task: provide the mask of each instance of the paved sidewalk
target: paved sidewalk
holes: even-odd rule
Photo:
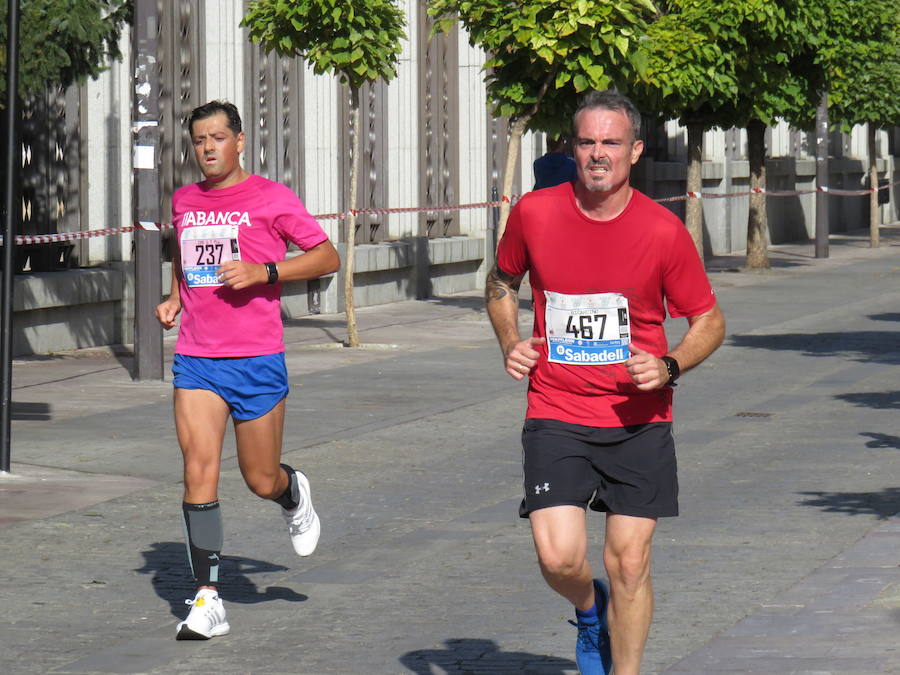
[[[363,350],[342,349],[343,315],[289,320],[285,336],[291,384],[285,446],[286,460],[309,473],[324,532],[318,552],[306,560],[294,556],[276,508],[255,498],[243,486],[229,437],[223,457],[221,488],[226,534],[223,590],[233,633],[205,643],[178,643],[173,634],[191,591],[180,528],[180,460],[171,420],[171,382],[132,382],[129,357],[102,348],[14,362],[12,473],[0,477],[0,673],[324,673],[576,673],[569,610],[540,580],[526,523],[515,515],[521,492],[520,433],[525,387],[506,377],[478,293],[359,310]],[[811,244],[773,247],[771,271],[746,271],[737,257],[714,258],[707,265],[729,323],[727,343],[702,367],[686,375],[676,397],[682,516],[659,523],[653,569],[657,604],[644,673],[900,673],[900,383],[900,226],[882,228],[882,248],[870,251],[864,233],[832,237],[830,259],[815,260]],[[602,541],[602,517],[590,517],[594,564]],[[685,330],[682,320],[671,325],[673,340]]]

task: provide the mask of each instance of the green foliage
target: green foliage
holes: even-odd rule
[[[300,57],[312,64],[315,74],[335,72],[343,83],[357,89],[367,82],[379,79],[390,80],[396,76],[396,67],[404,35],[405,15],[391,0],[253,0],[241,24],[249,28],[250,39],[260,44],[266,52],[274,51],[282,56]]]
[[[821,31],[825,17],[813,0],[668,0],[658,18],[649,26],[640,46],[647,64],[641,79],[633,84],[633,94],[646,108],[664,117],[680,117],[683,122],[701,122],[706,126],[746,126],[751,119],[771,124],[778,115],[802,119],[814,109],[817,84],[808,47],[810,35]]]
[[[20,93],[24,96],[42,91],[48,86],[68,86],[87,77],[95,78],[105,69],[110,60],[122,58],[117,43],[123,26],[131,21],[132,8],[130,0],[22,0],[20,12],[19,70]],[[7,3],[3,2],[0,8],[0,40],[4,48],[0,51],[0,72],[4,73],[0,82],[0,92],[5,93],[7,10]]]
[[[698,2],[680,9],[673,1],[668,10],[649,25],[638,46],[641,60],[646,64],[642,71],[642,77],[632,84],[629,92],[643,110],[663,118],[680,117],[685,122],[703,118],[707,125],[714,123],[714,111],[726,102],[735,100],[738,94],[738,84],[734,60],[736,55],[724,47],[723,42],[729,37],[735,37],[736,30],[725,23],[720,23]]]
[[[830,0],[823,3],[827,9],[829,20],[828,30],[816,40],[816,64],[822,69],[829,95],[829,115],[846,133],[854,124],[871,123],[883,127],[900,124],[900,97],[896,96],[900,88],[900,7],[895,0]]]
[[[652,0],[571,0],[566,2],[547,0],[430,0],[428,13],[437,20],[435,30],[447,30],[457,19],[467,30],[471,44],[484,49],[489,54],[485,66],[485,80],[493,115],[514,118],[530,117],[527,128],[543,130],[554,134],[566,131],[579,95],[588,90],[615,86],[625,89],[645,65],[641,60],[637,44],[648,22],[657,10]]]

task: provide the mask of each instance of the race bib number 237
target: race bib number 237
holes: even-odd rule
[[[544,291],[546,301],[545,318],[549,362],[573,365],[595,365],[621,363],[629,358],[630,327],[627,298],[619,293],[608,293],[573,295]]]
[[[223,285],[216,275],[216,271],[223,262],[241,259],[238,244],[238,225],[212,225],[187,228],[181,233],[180,246],[183,277],[189,287],[218,286]]]

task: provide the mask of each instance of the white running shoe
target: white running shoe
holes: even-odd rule
[[[200,589],[193,600],[185,600],[186,604],[191,605],[191,609],[186,619],[177,625],[177,640],[203,640],[228,634],[230,630],[223,604],[216,591],[211,589]]]
[[[295,509],[291,510],[282,509],[282,515],[288,526],[294,550],[300,556],[309,556],[315,551],[320,535],[320,520],[312,505],[310,488],[308,479],[301,471],[295,471],[297,487],[292,494],[293,500],[299,504]]]

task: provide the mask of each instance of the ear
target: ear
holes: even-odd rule
[[[642,140],[637,140],[632,144],[631,164],[634,165],[639,159],[642,153],[644,148],[644,144]]]
[[[245,141],[245,135],[242,130],[237,136],[236,144],[238,153],[243,153],[244,149]]]

